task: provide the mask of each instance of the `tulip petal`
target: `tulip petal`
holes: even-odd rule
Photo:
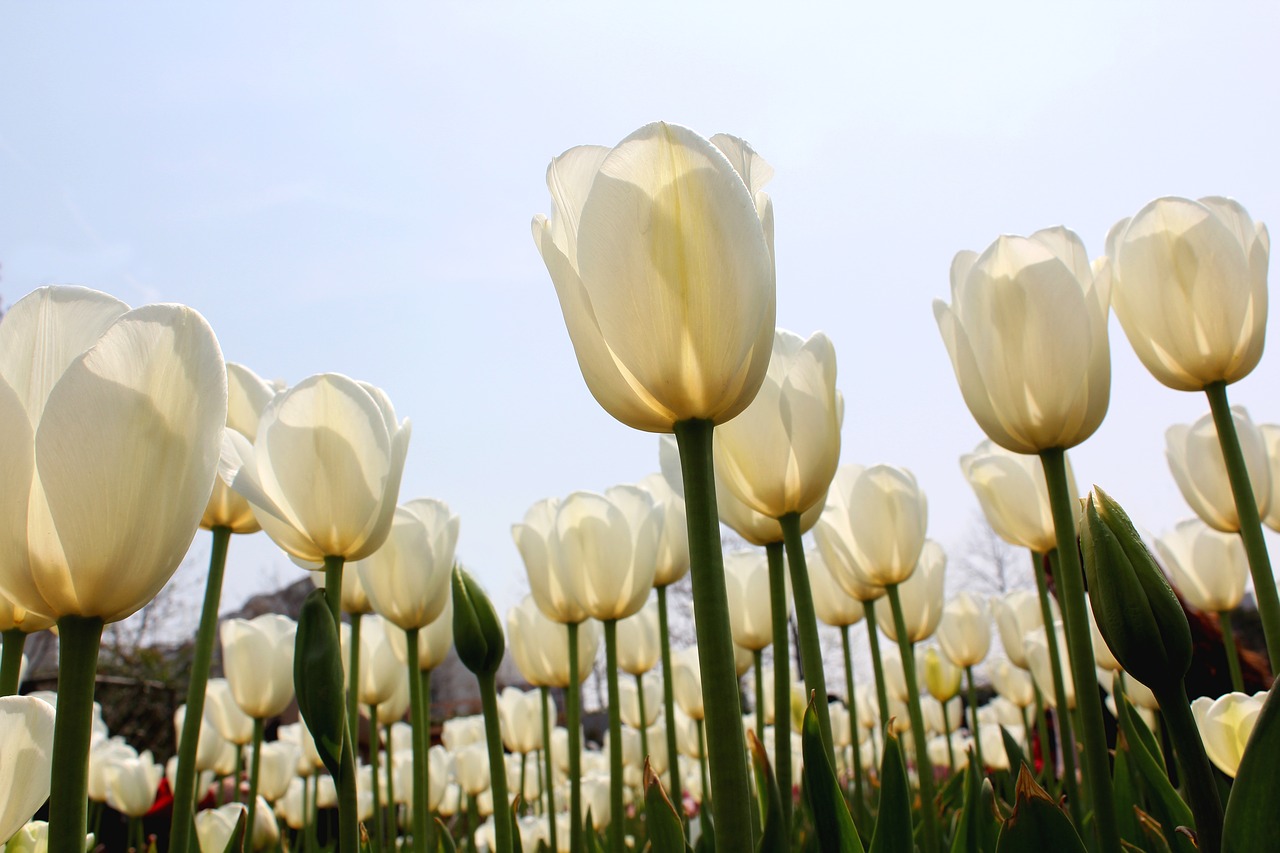
[[[38,423],[51,390],[72,362],[96,343],[110,325],[129,310],[128,305],[104,293],[81,287],[59,286],[38,288],[14,304],[5,315],[0,338],[0,375],[6,379],[26,407],[33,429]]]
[[[708,141],[679,126],[657,123],[642,127],[614,148],[601,166],[583,210],[578,246],[578,269],[602,335],[617,359],[676,420],[705,417],[722,423],[746,407],[764,375],[771,351],[775,309],[773,263],[753,198],[725,156]]]
[[[8,839],[18,832],[48,798],[50,790],[55,717],[54,708],[43,700],[28,696],[9,696],[0,698],[0,768],[0,838]]]
[[[42,604],[42,599],[32,585],[28,569],[29,563],[27,538],[29,497],[35,464],[32,428],[22,401],[5,379],[0,376],[0,436],[4,437],[0,444],[0,482],[6,484],[0,493],[0,590],[20,607],[29,609],[30,604]]]
[[[48,501],[48,519],[62,551],[33,548],[34,577],[53,613],[100,617],[109,622],[125,618],[154,597],[180,563],[189,546],[208,499],[219,456],[219,440],[226,417],[226,372],[213,331],[199,314],[184,306],[148,305],[128,313],[112,326],[95,346],[69,366],[49,396],[35,441],[38,476]]]

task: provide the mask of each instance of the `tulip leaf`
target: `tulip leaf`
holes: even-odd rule
[[[454,644],[459,657],[468,670],[477,675],[491,675],[495,673],[502,660],[505,651],[502,625],[490,600],[476,581],[460,566],[455,565],[452,577],[453,622]]]
[[[1066,814],[1035,781],[1026,766],[1020,766],[1016,784],[1016,800],[1013,812],[1004,824],[996,847],[997,853],[1085,853],[1085,848],[1075,828]]]
[[[870,845],[870,853],[914,853],[912,813],[912,799],[906,767],[899,738],[891,731],[886,731],[881,767],[881,794],[876,824]],[[808,759],[806,755],[806,770],[808,765]]]
[[[456,853],[456,846],[453,840],[449,829],[438,816],[434,820],[436,830],[435,835],[438,840],[438,844],[437,849],[438,853]]]
[[[651,853],[688,853],[689,848],[686,842],[680,817],[657,776],[653,771],[646,756],[643,775],[645,792],[645,812]]]
[[[849,811],[822,738],[815,707],[816,698],[812,697],[804,714],[802,727],[803,787],[811,805],[819,849],[823,853],[863,853],[864,849]]]
[[[247,817],[247,810],[242,809],[239,813],[236,823],[227,841],[222,853],[243,853],[245,846],[245,836]]]
[[[520,794],[516,794],[511,805],[509,812],[512,837],[512,853],[523,853],[523,844],[520,831],[519,818],[521,803],[521,798]]]
[[[1135,806],[1132,811],[1135,822],[1140,828],[1142,835],[1141,841],[1146,841],[1145,845],[1139,845],[1136,841],[1133,845],[1135,849],[1149,849],[1161,853],[1172,853],[1169,842],[1161,825],[1150,815]],[[1186,840],[1186,836],[1178,834],[1178,838]]]
[[[971,750],[969,762],[962,774],[964,795],[957,828],[951,848],[951,853],[992,853],[995,849],[1000,824],[991,805],[983,795],[984,776],[975,769],[973,756]]]
[[[1166,828],[1166,837],[1174,848],[1184,851],[1194,851],[1195,847],[1185,836],[1173,834],[1177,826],[1194,826],[1194,819],[1188,806],[1169,781],[1153,734],[1133,708],[1123,690],[1113,692],[1121,730],[1129,756],[1149,795],[1147,805],[1159,825]]]
[[[1260,849],[1259,844],[1273,844],[1280,835],[1280,812],[1275,803],[1276,766],[1280,761],[1280,694],[1274,682],[1247,742],[1226,807],[1222,844],[1223,853]]]
[[[1010,773],[1019,772],[1021,767],[1025,765],[1030,769],[1029,765],[1020,746],[1017,742],[1009,733],[1002,724],[1000,730],[1003,743],[1010,769]]]
[[[757,848],[758,853],[789,853],[788,833],[782,810],[781,796],[764,747],[756,736],[753,730],[748,729],[746,735],[759,785],[763,792],[766,808],[763,833]]]
[[[1133,776],[1130,768],[1131,760],[1122,729],[1117,735],[1113,774],[1113,800],[1121,838],[1126,841],[1137,845],[1141,839],[1142,831],[1136,814],[1137,802]]]
[[[319,588],[309,593],[303,603],[299,617],[295,642],[294,665],[294,681],[299,711],[315,742],[317,752],[334,779],[340,778],[340,764],[345,721],[344,680],[339,634],[325,598],[325,589]]]

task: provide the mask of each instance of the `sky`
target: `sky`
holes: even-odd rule
[[[615,144],[641,125],[660,119],[746,138],[774,168],[778,326],[806,335],[820,328],[835,342],[846,409],[842,461],[909,467],[929,494],[930,534],[956,556],[971,538],[978,509],[957,462],[984,437],[963,404],[930,304],[949,295],[948,267],[955,252],[1063,223],[1097,256],[1108,228],[1159,195],[1231,195],[1261,221],[1280,222],[1278,7],[1274,4],[751,4],[226,4],[9,4],[0,11],[0,290],[8,304],[42,284],[76,282],[134,303],[185,302],[209,318],[227,359],[288,383],[331,370],[382,386],[414,432],[400,498],[442,498],[462,519],[458,553],[505,611],[528,587],[509,529],[537,499],[636,481],[657,469],[657,439],[618,424],[593,401],[581,378],[549,278],[529,234],[532,215],[551,211],[543,176],[549,159],[575,144]],[[1164,430],[1208,412],[1204,397],[1164,388],[1138,362],[1112,317],[1112,405],[1099,431],[1071,454],[1080,484],[1101,483],[1146,531],[1162,532],[1190,514],[1167,471]],[[302,576],[261,533],[232,543],[223,608]],[[1260,422],[1280,422],[1280,357],[1271,352],[1230,394]],[[198,596],[210,542],[201,532],[175,582]]]

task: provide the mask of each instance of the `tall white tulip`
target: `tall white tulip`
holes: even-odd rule
[[[561,566],[571,594],[590,617],[603,621],[612,621],[628,617],[639,611],[653,586],[657,546],[664,517],[654,506],[651,493],[633,486],[615,486],[602,495],[576,491],[559,505],[556,516],[556,563]]]
[[[1241,527],[1233,492],[1213,416],[1209,413],[1190,425],[1178,424],[1166,430],[1166,456],[1175,481],[1185,500],[1205,523],[1218,530],[1230,533],[1239,532]],[[1269,509],[1271,484],[1269,459],[1265,440],[1243,407],[1233,406],[1231,412],[1258,511],[1265,514]]]
[[[727,553],[725,561],[726,587],[728,597],[730,620],[735,644],[754,652],[767,647],[772,641],[772,628],[769,591],[768,565],[764,553],[753,549]]]
[[[960,460],[961,469],[978,499],[986,520],[999,536],[1011,544],[1029,549],[1038,554],[1045,554],[1056,548],[1056,535],[1043,466],[1036,457],[1009,451],[988,439],[978,445],[972,453],[963,455]],[[1067,471],[1070,493],[1078,496],[1071,465],[1067,460]]]
[[[1191,519],[1179,523],[1169,532],[1155,540],[1155,548],[1172,577],[1174,587],[1195,608],[1214,613],[1233,610],[1241,604],[1248,576],[1248,563],[1240,537],[1218,532],[1198,519]]]
[[[251,620],[229,619],[222,623],[223,667],[233,695],[243,711],[254,719],[266,719],[280,715],[294,699],[293,665],[294,645],[297,623],[281,614],[265,614]]]
[[[984,660],[990,648],[991,632],[991,616],[987,602],[968,592],[963,592],[945,604],[941,621],[938,628],[939,643],[943,651],[956,666],[964,668],[972,667]]]
[[[659,617],[656,603],[650,599],[637,613],[618,622],[618,662],[621,669],[629,674],[639,676],[649,672],[656,666],[660,655]]]
[[[438,618],[450,596],[449,582],[459,530],[459,520],[442,501],[431,499],[416,499],[397,507],[389,536],[381,548],[356,564],[356,571],[375,611],[401,629],[424,628]]]
[[[915,570],[908,578],[897,585],[901,600],[907,638],[912,643],[920,642],[933,635],[942,620],[944,601],[943,596],[947,558],[941,546],[932,540],[925,540]],[[897,641],[898,637],[888,597],[876,601],[877,622],[883,632],[892,640]]]

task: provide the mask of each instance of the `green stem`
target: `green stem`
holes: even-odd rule
[[[390,822],[389,833],[383,834],[382,837],[390,836],[392,850],[399,850],[398,840],[399,836],[398,815],[398,807],[395,792],[393,751],[391,747],[392,739],[392,728],[390,724],[383,727],[385,741],[388,748],[387,753],[388,759],[384,769],[388,800],[388,817]],[[380,820],[379,825],[381,834],[384,821]]]
[[[1099,841],[1098,849],[1107,853],[1120,850],[1120,838],[1113,800],[1109,756],[1101,712],[1101,705],[1091,687],[1096,681],[1089,625],[1085,611],[1086,603],[1075,525],[1079,506],[1069,487],[1063,449],[1042,450],[1040,455],[1046,478],[1056,533],[1059,568],[1055,573],[1059,602],[1063,611],[1071,669],[1084,746],[1083,757],[1085,784],[1093,810],[1095,830]],[[1058,708],[1060,719],[1069,712],[1064,705]],[[1064,767],[1070,744],[1063,743]],[[1054,630],[1054,625],[1045,625],[1047,634]]]
[[[766,550],[769,579],[774,666],[774,742],[775,774],[781,795],[784,836],[791,826],[793,805],[793,779],[790,730],[790,659],[786,589],[786,570],[784,560],[784,546],[781,541],[766,544]]]
[[[976,690],[971,666],[966,666],[965,671],[967,679],[967,691],[973,737],[975,745],[976,756],[979,767],[979,773],[985,775],[986,766],[983,754],[980,735],[976,694]]]
[[[358,701],[360,690],[360,661],[361,631],[362,613],[350,613],[349,617],[351,626],[349,656],[349,678],[346,698],[347,710],[347,724],[353,739],[353,749],[358,751],[358,738],[360,730],[358,708]]]
[[[373,800],[374,804],[373,813],[374,830],[372,835],[371,842],[374,850],[380,852],[383,847],[383,829],[381,795],[378,773],[379,767],[379,752],[377,734],[378,704],[372,704],[368,706],[370,725],[369,762],[371,772]]]
[[[212,531],[212,545],[205,594],[193,652],[192,666],[186,699],[187,719],[195,724],[185,727],[179,745],[177,771],[173,793],[174,801],[170,833],[170,853],[186,853],[192,846],[193,815],[196,778],[195,760],[216,633],[218,613],[226,559],[231,533],[228,527],[215,527]]]
[[[551,728],[549,716],[547,709],[549,689],[545,686],[540,688],[543,741],[542,753],[544,768],[544,775],[542,783],[542,789],[545,793],[550,845],[550,849],[558,851],[557,840],[556,813],[554,802],[553,767],[553,758],[551,748]]]
[[[506,780],[506,770],[498,712],[495,678],[493,672],[477,676],[480,688],[490,770],[490,786],[493,802],[493,818],[495,827],[496,853],[512,853],[513,848],[510,803]]]
[[[520,788],[518,795],[520,799],[521,807],[520,811],[526,809],[530,806],[524,798],[527,787],[526,782],[527,761],[528,753],[520,753]],[[516,816],[520,817],[519,810]]]
[[[1248,560],[1269,657],[1274,670],[1280,664],[1280,595],[1277,590],[1263,534],[1259,513],[1227,396],[1226,382],[1217,382],[1205,387],[1236,505],[1241,537]]]
[[[950,772],[954,775],[955,769],[955,758],[951,731],[947,709],[948,702],[940,703],[942,710],[942,717],[944,730],[944,734],[946,738],[948,754],[948,760]]]
[[[896,637],[901,656],[903,672],[907,685],[909,701],[909,713],[916,756],[916,767],[920,790],[925,853],[936,853],[941,850],[941,843],[934,797],[933,773],[928,753],[915,666],[914,644],[908,636],[897,583],[885,587],[890,602]]]
[[[873,667],[874,678],[876,689],[881,731],[887,727],[889,719],[889,705],[886,686],[881,658],[875,608],[873,602],[864,602],[864,612]]]
[[[673,680],[671,676],[672,666],[668,625],[667,586],[657,587],[661,658],[663,674],[664,725],[668,759],[668,794],[683,819],[683,794],[677,764],[678,756],[675,725]]]
[[[252,746],[249,776],[249,790],[248,811],[246,823],[246,831],[248,838],[252,839],[253,829],[255,825],[260,763],[261,748],[264,732],[265,719],[255,718],[253,725]],[[251,843],[245,845],[251,847]]]
[[[1056,796],[1058,788],[1058,779],[1055,765],[1052,760],[1046,714],[1041,693],[1033,678],[1033,688],[1035,700],[1034,711],[1042,756],[1042,760],[1046,781],[1053,781],[1049,791]]]
[[[1244,692],[1242,675],[1239,657],[1234,638],[1231,615],[1229,611],[1221,611],[1218,615],[1223,638],[1223,643],[1231,680],[1233,692]]]
[[[569,684],[566,696],[567,714],[570,790],[570,853],[582,853],[584,846],[581,804],[580,692],[578,663],[579,623],[567,623],[569,663]]]
[[[475,832],[479,825],[479,819],[478,804],[474,795],[468,795],[468,840],[469,838],[468,850],[473,852],[478,850],[476,843]]]
[[[750,790],[737,677],[735,668],[713,475],[713,422],[701,418],[676,422],[674,429],[680,454],[685,497],[692,580],[695,623],[706,715],[711,729],[708,747],[711,769],[711,798],[718,849],[741,852],[755,847],[750,805]]]
[[[413,848],[416,853],[426,853],[428,836],[427,789],[428,757],[425,726],[424,701],[419,663],[418,628],[405,629],[407,654],[407,674],[409,679],[413,786],[410,796],[413,827]]]
[[[240,803],[241,795],[241,780],[244,773],[244,760],[243,748],[244,744],[235,744],[235,761],[234,770],[231,778],[233,779],[232,802]]]
[[[862,785],[863,771],[858,736],[860,728],[856,698],[854,673],[852,661],[850,634],[850,625],[843,625],[841,631],[846,683],[847,706],[850,719],[850,738],[852,746],[855,793],[859,816],[864,803]]]
[[[705,732],[705,719],[697,719],[695,722],[696,736],[698,740],[701,791],[700,806],[709,813],[713,801],[708,788],[707,757],[707,742]]]
[[[20,684],[20,677],[23,651],[27,635],[17,627],[3,632],[3,648],[0,660],[0,697],[13,695],[17,694]]]
[[[818,632],[817,620],[800,526],[800,514],[792,512],[778,519],[782,529],[795,607],[806,692],[812,696],[816,696],[815,707],[824,744],[834,767],[836,766],[822,653]]]
[[[608,703],[610,785],[610,811],[609,844],[614,853],[622,853],[624,820],[623,803],[623,767],[621,722],[619,710],[620,701],[617,662],[617,649],[616,620],[603,620],[606,655],[606,674]]]
[[[643,673],[638,673],[634,676],[636,684],[639,717],[641,725],[639,731],[641,743],[642,756],[649,757],[648,732],[647,718],[643,682]]]
[[[48,850],[52,853],[83,853],[87,826],[88,762],[97,664],[104,622],[100,619],[75,616],[63,616],[57,620],[59,639],[58,699],[52,760],[52,778],[56,781],[51,790],[49,803]]]
[[[339,715],[343,722],[343,741],[341,750],[338,785],[339,803],[339,838],[338,850],[342,853],[358,853],[360,834],[356,780],[357,769],[354,754],[354,734],[348,718],[345,694],[333,697]],[[337,632],[341,629],[340,610],[342,579],[345,560],[340,556],[325,556],[324,565],[326,582],[325,595]],[[358,687],[353,681],[350,693],[354,693]],[[353,635],[352,648],[358,648]]]
[[[762,744],[764,743],[765,713],[764,698],[764,682],[762,670],[763,649],[755,649],[753,653],[754,683],[755,689],[755,731],[757,740]]]
[[[1218,791],[1214,773],[1206,754],[1191,710],[1184,683],[1180,680],[1170,688],[1156,695],[1168,734],[1174,746],[1180,768],[1183,787],[1195,820],[1198,849],[1206,853],[1216,853],[1220,850],[1224,816],[1223,803]]]
[[[1072,718],[1066,692],[1062,664],[1062,652],[1059,646],[1050,603],[1043,557],[1032,551],[1033,573],[1036,581],[1042,619],[1044,626],[1054,690],[1057,723],[1059,731],[1059,743],[1063,766],[1063,777],[1068,800],[1068,806],[1076,826],[1083,826],[1084,804],[1079,794],[1076,776],[1076,764]],[[1058,551],[1055,547],[1047,556],[1057,578],[1060,573]]]

